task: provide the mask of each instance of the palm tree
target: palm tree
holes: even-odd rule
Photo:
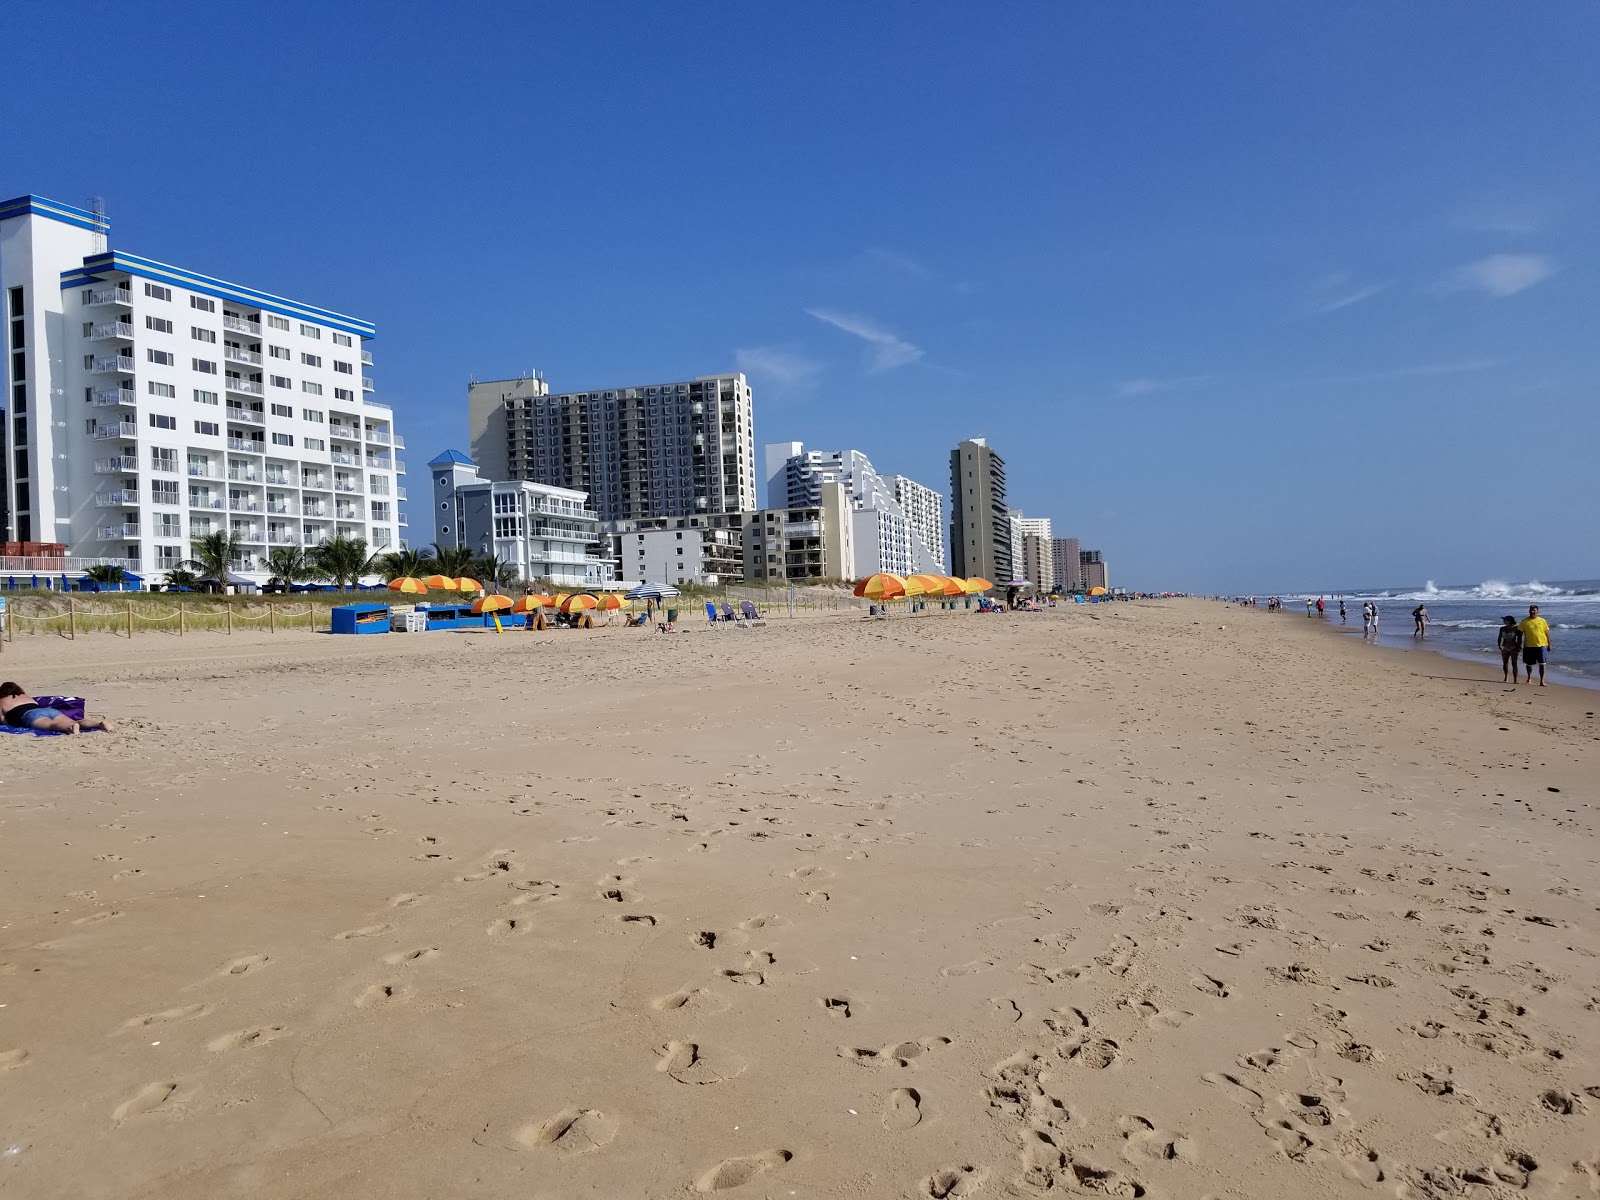
[[[491,553],[484,556],[473,565],[472,570],[476,572],[476,577],[490,590],[500,587],[513,587],[520,582],[520,576],[515,566]]]
[[[436,543],[429,548],[429,554],[438,573],[450,577],[464,576],[474,565],[474,556],[470,548],[463,546],[442,546]]]
[[[114,564],[96,564],[86,569],[84,579],[97,585],[97,590],[106,590],[120,587],[127,579],[126,571],[122,566]]]
[[[311,562],[317,572],[327,577],[341,590],[353,587],[361,577],[376,572],[376,560],[369,555],[366,540],[359,538],[350,538],[340,535],[314,548]]]
[[[167,590],[187,590],[192,591],[197,589],[200,581],[199,575],[193,571],[182,567],[166,570],[164,577],[164,583]]]
[[[217,530],[194,539],[191,545],[192,557],[180,566],[201,572],[203,576],[216,581],[219,591],[225,593],[233,564],[240,557],[242,542],[229,530]]]
[[[298,582],[303,582],[313,577],[315,573],[310,560],[301,546],[278,546],[268,552],[267,567],[272,580],[279,582],[287,588]]]
[[[432,560],[423,552],[409,548],[391,552],[382,556],[379,561],[381,572],[387,582],[398,578],[420,576],[428,572],[433,565]]]

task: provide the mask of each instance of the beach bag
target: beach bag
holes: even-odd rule
[[[67,696],[35,696],[35,702],[41,706],[54,708],[73,721],[80,722],[84,720],[87,702],[84,698]]]

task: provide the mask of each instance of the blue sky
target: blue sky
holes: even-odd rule
[[[1117,584],[1219,590],[1600,576],[1600,290],[1595,269],[1600,240],[1600,7],[1588,4],[652,4],[542,6],[109,4],[12,0],[0,9],[9,70],[0,193],[107,200],[115,246],[375,320],[378,396],[394,404],[414,471],[442,447],[465,445],[465,382],[540,369],[558,391],[672,379],[742,367],[753,379],[757,438],[864,449],[879,467],[947,488],[948,451],[962,437],[985,434],[1007,459],[1014,503],[1105,551]]]

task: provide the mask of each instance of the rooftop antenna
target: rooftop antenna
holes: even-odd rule
[[[90,199],[89,206],[94,217],[93,248],[96,254],[104,253],[107,248],[106,230],[108,226],[105,201],[103,197],[95,196]]]

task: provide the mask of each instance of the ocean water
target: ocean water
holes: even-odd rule
[[[1342,593],[1348,612],[1348,627],[1360,637],[1362,601],[1373,600],[1380,610],[1380,643],[1390,646],[1422,646],[1448,655],[1500,664],[1495,632],[1505,614],[1523,620],[1530,604],[1538,604],[1551,629],[1553,649],[1548,661],[1553,678],[1600,687],[1600,580],[1510,582],[1489,580],[1473,585],[1437,585],[1431,580],[1421,587],[1403,587]],[[1425,642],[1413,637],[1412,609],[1425,602],[1431,621]],[[1323,595],[1331,604],[1328,621],[1338,624],[1337,602],[1341,594]],[[1286,596],[1284,609],[1292,611],[1296,605]],[[1296,597],[1302,610],[1305,596]]]

